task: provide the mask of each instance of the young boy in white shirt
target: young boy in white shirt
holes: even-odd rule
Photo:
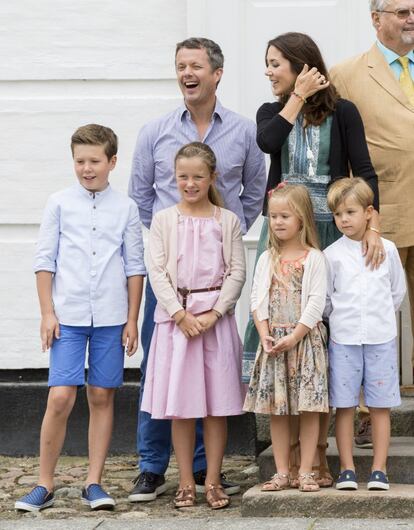
[[[371,414],[374,453],[372,471],[367,487],[374,490],[389,490],[386,466],[390,437],[390,408],[401,404],[399,383],[396,340],[397,332],[395,313],[402,303],[406,290],[404,273],[397,249],[391,241],[381,238],[385,253],[385,259],[379,267],[373,270],[367,265],[361,251],[362,240],[373,211],[373,192],[363,179],[357,178],[345,178],[337,181],[330,187],[327,198],[329,208],[333,213],[337,228],[342,232],[343,236],[324,251],[327,261],[328,276],[327,303],[324,316],[329,317],[330,338],[329,343],[329,405],[336,408],[336,438],[340,460],[340,474],[336,484],[337,489],[358,489],[352,452],[354,431],[354,411],[359,402],[361,383],[363,387],[365,401]]]
[[[64,441],[68,419],[76,399],[77,387],[85,384],[85,353],[88,345],[88,379],[87,393],[90,415],[88,439],[89,443],[89,468],[81,500],[92,509],[112,508],[116,502],[101,488],[101,478],[112,433],[114,390],[123,384],[124,354],[133,355],[137,349],[138,341],[137,321],[142,291],[143,277],[146,273],[143,256],[142,234],[137,206],[129,197],[113,190],[109,185],[108,178],[116,163],[117,137],[111,129],[91,123],[76,130],[71,139],[71,147],[78,184],[54,194],[48,200],[41,224],[34,266],[41,312],[41,339],[43,352],[51,347],[48,385],[50,389],[40,437],[40,466],[38,486],[15,503],[15,508],[26,511],[37,511],[53,505],[54,472]]]

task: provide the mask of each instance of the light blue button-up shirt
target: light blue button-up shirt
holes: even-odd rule
[[[398,54],[384,46],[380,41],[377,41],[377,45],[379,49],[383,54],[387,62],[391,68],[398,81],[403,70],[401,63],[398,60],[400,56]],[[408,65],[410,74],[412,79],[414,79],[414,50],[412,50],[406,55],[409,59]]]
[[[46,271],[53,273],[52,295],[56,315],[61,325],[88,326],[92,324],[97,327],[119,325],[127,322],[128,306],[127,277],[146,274],[141,227],[137,206],[129,197],[115,191],[109,185],[104,191],[91,193],[78,183],[71,187],[51,195],[47,203],[41,224],[34,265],[35,272]]]
[[[256,124],[250,120],[225,108],[216,99],[216,105],[208,128],[202,141],[211,147],[217,158],[217,187],[221,194],[226,207],[239,217],[243,234],[248,231],[262,209],[266,184],[266,173],[264,155],[256,145]],[[180,199],[176,184],[174,172],[174,159],[177,152],[182,145],[195,141],[200,141],[197,128],[184,104],[174,111],[145,125],[139,133],[134,153],[129,188],[129,194],[138,205],[141,220],[145,226],[150,227],[152,216],[158,211],[178,203]]]

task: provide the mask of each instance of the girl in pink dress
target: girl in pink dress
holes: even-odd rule
[[[216,163],[214,153],[206,144],[195,142],[181,148],[176,155],[175,164],[176,179],[181,198],[177,205],[158,212],[153,219],[150,231],[148,265],[149,277],[158,301],[154,318],[156,323],[150,349],[142,406],[155,419],[172,419],[172,440],[179,468],[180,481],[174,504],[179,508],[195,505],[195,486],[192,467],[195,439],[195,418],[203,418],[204,441],[207,459],[206,498],[212,509],[223,508],[230,503],[220,484],[220,473],[227,436],[227,416],[242,414],[244,394],[240,376],[242,347],[234,316],[234,309],[245,280],[245,263],[239,221],[236,215],[221,207],[221,199],[215,187]]]

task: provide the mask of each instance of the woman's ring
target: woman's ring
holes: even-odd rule
[[[383,256],[383,252],[381,251],[379,251],[379,256],[382,257]]]

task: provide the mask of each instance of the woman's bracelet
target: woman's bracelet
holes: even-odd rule
[[[380,230],[374,227],[370,226],[368,228],[373,231],[377,233],[378,234],[380,234]]]
[[[296,97],[303,101],[303,103],[306,103],[307,101],[307,99],[303,96],[297,92],[292,90],[291,95],[297,96]]]
[[[177,327],[178,325],[183,321],[186,316],[186,311],[184,311],[184,313],[182,317],[177,321],[176,322]]]

